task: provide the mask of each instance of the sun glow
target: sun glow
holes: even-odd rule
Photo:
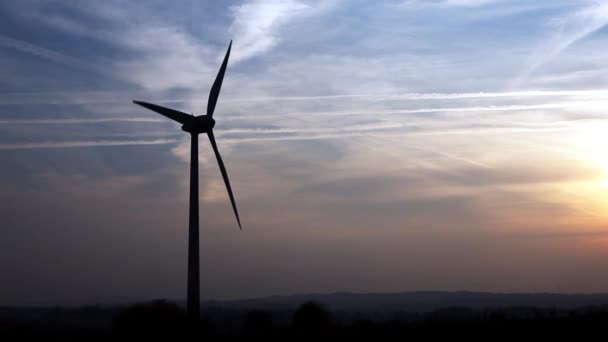
[[[604,189],[608,189],[608,125],[598,125],[593,127],[586,127],[580,132],[581,136],[580,140],[583,146],[584,154],[589,160],[599,168],[604,175],[598,182],[600,187]]]

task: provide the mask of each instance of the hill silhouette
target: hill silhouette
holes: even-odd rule
[[[400,310],[415,312],[426,312],[448,307],[460,306],[474,309],[522,306],[545,308],[573,308],[585,306],[608,305],[608,294],[565,294],[543,293],[498,293],[461,291],[453,292],[429,291],[420,291],[416,292],[388,293],[352,293],[346,292],[326,294],[303,294],[287,296],[274,296],[243,300],[221,301],[207,301],[202,304],[206,307],[237,309],[245,309],[252,308],[272,310],[283,310],[292,309],[305,302],[315,302],[322,303],[332,310],[337,311],[386,312]]]

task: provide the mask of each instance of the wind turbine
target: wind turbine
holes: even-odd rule
[[[242,229],[236,205],[226,169],[217,146],[213,131],[215,124],[213,116],[225,73],[231,49],[232,42],[231,40],[228,49],[212,87],[209,96],[207,110],[207,114],[197,116],[184,113],[179,111],[154,104],[140,101],[132,101],[136,104],[158,113],[181,124],[184,131],[190,133],[191,137],[190,193],[189,214],[188,270],[187,297],[187,313],[190,318],[198,319],[200,311],[199,264],[199,199],[198,176],[198,135],[206,133],[213,148],[240,230]]]

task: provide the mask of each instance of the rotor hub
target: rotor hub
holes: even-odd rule
[[[182,126],[182,130],[183,130],[192,134],[198,134],[207,133],[213,129],[215,125],[215,120],[211,117],[207,115],[200,115],[202,116],[193,117],[190,121],[186,123]]]

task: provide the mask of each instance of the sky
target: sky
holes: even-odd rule
[[[608,107],[608,4],[598,0],[405,0],[383,1],[344,0],[144,1],[0,1],[0,305],[62,304],[157,298],[184,299],[186,290],[189,138],[177,124],[131,103],[134,98],[204,115],[208,93],[230,40],[234,40],[230,61],[216,110],[216,138],[231,180],[243,226],[240,232],[208,141],[200,138],[201,298],[230,299],[305,293],[414,291],[418,290],[587,293],[608,291],[608,122],[605,111]]]

